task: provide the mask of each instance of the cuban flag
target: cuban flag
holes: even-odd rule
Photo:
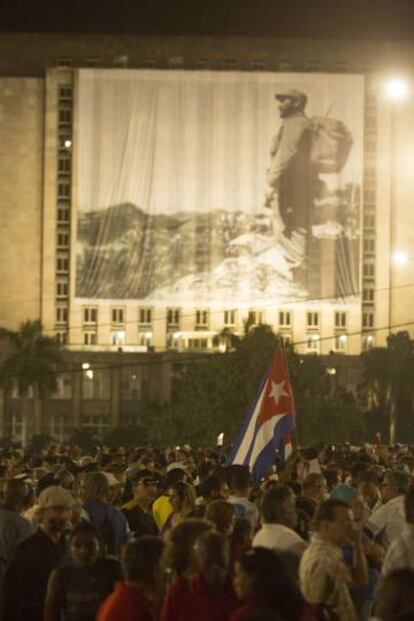
[[[262,385],[257,398],[247,417],[238,439],[229,458],[229,464],[249,465],[253,483],[258,484],[265,473],[275,462],[275,455],[278,450],[286,460],[292,450],[291,435],[295,426],[295,409],[292,389],[290,385],[283,346],[279,345],[275,353],[270,370]]]

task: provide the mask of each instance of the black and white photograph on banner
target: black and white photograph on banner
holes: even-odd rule
[[[251,303],[278,304],[312,298],[355,303],[359,296],[359,253],[363,139],[364,77],[356,75],[242,72],[129,70],[124,71],[84,69],[78,73],[77,143],[78,181],[77,298],[135,300],[164,305],[201,303],[219,307],[230,303],[241,306]]]

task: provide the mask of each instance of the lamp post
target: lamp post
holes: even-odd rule
[[[395,167],[397,162],[396,127],[396,105],[407,98],[409,89],[407,81],[401,77],[395,77],[388,80],[385,85],[385,92],[390,104],[390,190],[389,213],[389,274],[388,307],[388,339],[391,336],[393,323],[394,283],[394,271],[395,265],[401,265],[405,260],[403,252],[396,249],[396,178]],[[395,444],[396,438],[396,432],[397,414],[394,399],[390,394],[389,431],[391,444]]]
[[[388,80],[385,85],[385,91],[387,98],[390,103],[390,190],[389,213],[389,284],[388,307],[388,335],[390,336],[392,332],[393,318],[393,308],[394,298],[393,294],[394,284],[394,266],[399,263],[399,258],[400,252],[396,250],[396,178],[395,169],[397,156],[396,133],[396,104],[405,100],[408,95],[408,83],[403,77],[393,77]]]

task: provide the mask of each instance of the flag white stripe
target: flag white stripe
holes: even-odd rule
[[[253,442],[257,419],[260,412],[262,403],[266,390],[267,384],[267,380],[264,386],[251,417],[247,428],[242,441],[232,462],[232,463],[237,464],[244,464],[244,462],[250,449],[252,442]]]
[[[257,458],[260,453],[268,443],[272,440],[274,433],[275,428],[279,421],[286,415],[282,414],[283,415],[278,415],[271,418],[262,424],[255,439],[254,446],[250,457],[249,464],[252,469]]]

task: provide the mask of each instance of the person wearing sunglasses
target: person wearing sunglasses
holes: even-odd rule
[[[133,499],[121,508],[128,522],[130,529],[136,538],[146,535],[157,535],[159,531],[153,517],[151,508],[157,494],[157,481],[152,471],[146,469],[142,469],[135,472],[130,478],[132,486]]]

